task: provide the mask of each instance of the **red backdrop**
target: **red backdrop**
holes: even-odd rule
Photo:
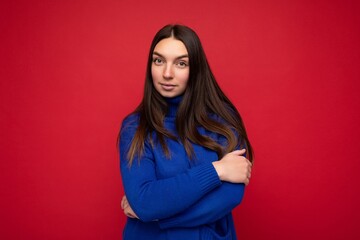
[[[234,212],[239,239],[359,239],[360,196],[359,192],[360,176],[359,112],[360,102],[359,64],[360,60],[360,6],[358,1],[344,0],[322,1],[204,1],[134,1],[130,0],[114,1],[15,1],[7,0],[0,3],[1,60],[0,85],[0,155],[1,213],[0,233],[1,239],[120,239],[125,219],[120,208],[122,193],[117,151],[115,142],[122,118],[139,103],[142,93],[147,53],[153,36],[162,25],[175,22],[188,25],[198,31],[213,70],[220,84],[239,109],[245,121],[256,155],[252,178],[243,202]]]

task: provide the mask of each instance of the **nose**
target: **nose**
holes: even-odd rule
[[[166,64],[163,72],[163,78],[167,80],[169,80],[173,78],[173,70],[171,64]]]

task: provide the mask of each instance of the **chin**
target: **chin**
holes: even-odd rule
[[[160,92],[160,95],[163,97],[167,98],[171,98],[181,95],[176,93],[170,92]]]
[[[168,98],[172,98],[178,96],[177,94],[161,94],[163,97]]]

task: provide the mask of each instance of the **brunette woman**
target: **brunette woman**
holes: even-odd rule
[[[192,29],[181,25],[166,25],[156,34],[152,42],[148,59],[143,99],[135,111],[126,117],[123,121],[119,136],[121,172],[125,193],[121,205],[128,218],[123,234],[123,239],[155,239],[187,240],[206,239],[237,239],[231,211],[242,201],[245,186],[249,183],[251,173],[252,149],[242,120],[236,108],[220,89],[210,68],[198,36]]]

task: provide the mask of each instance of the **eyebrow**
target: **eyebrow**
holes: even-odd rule
[[[189,54],[183,54],[185,55],[181,55],[175,58],[175,59],[188,58],[189,58],[188,55]],[[153,55],[157,55],[163,58],[165,58],[163,55],[155,51],[154,50]]]

